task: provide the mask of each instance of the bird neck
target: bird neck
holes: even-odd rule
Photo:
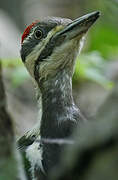
[[[56,113],[59,109],[59,106],[60,107],[64,109],[67,107],[72,105],[73,104],[72,87],[72,78],[64,71],[60,71],[55,77],[50,79],[46,82],[45,83],[41,92],[42,94],[42,100],[43,110],[45,109],[46,111],[49,107],[50,104],[54,109],[55,106],[58,107],[56,110]],[[53,109],[52,110],[53,112]]]
[[[57,129],[61,124],[61,127],[66,125],[64,123],[74,121],[75,114],[78,114],[78,110],[74,104],[73,100],[72,91],[72,77],[71,77],[64,71],[61,72],[59,72],[55,77],[50,79],[44,83],[42,89],[41,87],[42,101],[42,112],[41,125],[40,130],[41,136],[51,138],[59,136],[59,138],[64,137],[65,137],[64,130],[63,128],[59,128],[57,131]],[[70,127],[68,123],[67,124],[68,128],[71,128],[71,124]],[[68,130],[67,130],[68,132],[70,131]]]

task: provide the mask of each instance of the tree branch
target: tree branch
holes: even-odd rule
[[[13,129],[13,126],[11,118],[6,109],[6,100],[5,91],[2,78],[2,73],[1,62],[0,65],[0,180],[16,180],[20,179],[25,180],[25,178],[23,170],[21,165],[19,153],[17,151],[15,145],[15,137]]]

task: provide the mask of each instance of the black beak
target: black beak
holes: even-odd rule
[[[59,35],[65,35],[67,39],[72,39],[86,33],[88,30],[92,25],[99,17],[100,16],[100,12],[96,11],[97,12],[93,12],[89,14],[88,14],[76,19],[71,23],[66,26],[63,30],[59,32]]]

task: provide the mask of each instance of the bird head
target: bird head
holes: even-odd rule
[[[96,21],[100,14],[99,12],[95,12],[88,14],[72,21],[72,20],[69,19],[53,17],[47,18],[41,21],[36,21],[34,22],[26,28],[22,36],[21,47],[21,57],[27,69],[33,78],[38,82],[41,80],[45,81],[53,77],[60,72],[64,70],[65,71],[71,76],[72,76],[74,71],[75,59],[82,46],[82,41],[84,36],[93,23]]]

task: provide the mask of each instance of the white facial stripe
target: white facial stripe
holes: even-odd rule
[[[31,53],[26,57],[25,64],[31,75],[34,77],[34,70],[35,62],[40,55],[43,50],[49,41],[56,32],[60,31],[63,27],[64,26],[58,26],[56,27],[49,32],[46,38],[42,40],[39,44],[37,44]]]

